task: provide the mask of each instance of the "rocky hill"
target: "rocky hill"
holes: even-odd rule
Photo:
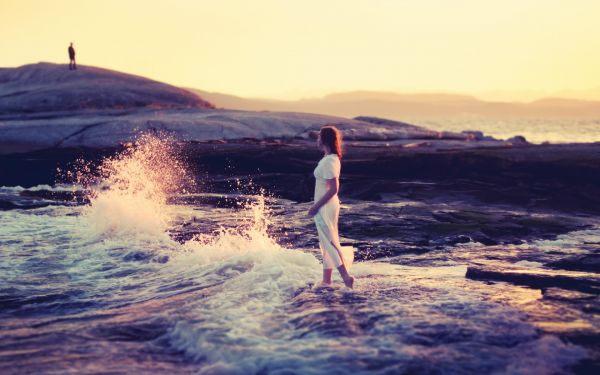
[[[90,66],[78,66],[78,70],[69,70],[67,64],[37,63],[14,68],[0,68],[0,114],[30,113],[95,109],[163,108],[213,108],[214,106],[197,95],[183,89],[142,77]]]

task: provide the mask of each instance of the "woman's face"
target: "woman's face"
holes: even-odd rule
[[[321,149],[322,149],[323,145],[321,141],[321,136],[320,131],[317,138],[317,147]]]

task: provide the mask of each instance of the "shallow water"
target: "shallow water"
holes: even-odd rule
[[[337,276],[333,288],[315,289],[321,271],[312,221],[303,214],[309,206],[261,195],[244,196],[236,193],[222,195],[182,192],[172,180],[160,183],[144,169],[151,164],[138,165],[135,173],[128,167],[141,156],[132,153],[120,162],[94,186],[67,185],[29,189],[62,191],[91,189],[88,202],[54,201],[47,207],[0,211],[0,373],[222,373],[227,374],[292,373],[395,373],[507,373],[541,374],[584,371],[593,368],[598,353],[594,344],[569,340],[570,334],[583,332],[585,337],[597,337],[600,326],[597,301],[586,294],[555,288],[546,291],[510,283],[466,279],[467,266],[487,265],[565,274],[542,266],[547,262],[571,254],[597,252],[600,229],[596,226],[548,240],[528,241],[519,245],[487,246],[474,242],[439,247],[427,253],[407,253],[398,248],[389,250],[391,256],[355,263],[356,290],[343,289]],[[363,217],[365,226],[382,221],[373,209],[394,206],[393,202],[343,205],[342,212]],[[3,198],[24,204],[23,189],[16,187],[0,188]],[[587,309],[571,302],[579,297],[592,306]],[[344,237],[343,242],[357,243],[365,238]],[[160,174],[163,179],[177,179],[182,177]]]

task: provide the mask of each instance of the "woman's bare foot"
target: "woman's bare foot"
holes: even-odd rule
[[[330,288],[332,287],[332,283],[328,283],[328,282],[321,281],[314,287],[315,289]]]
[[[344,281],[345,286],[351,289],[353,289],[354,277],[352,276],[348,276]]]

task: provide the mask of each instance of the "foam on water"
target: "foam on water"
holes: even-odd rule
[[[152,302],[167,329],[155,342],[165,352],[174,350],[199,366],[202,373],[242,374],[287,372],[312,373],[388,373],[404,371],[424,373],[556,373],[586,356],[586,350],[562,342],[556,337],[543,335],[517,310],[490,300],[489,294],[514,293],[515,287],[507,285],[490,286],[464,278],[465,266],[460,264],[447,267],[409,267],[380,262],[363,262],[355,264],[353,271],[358,278],[356,291],[335,288],[317,291],[310,286],[320,278],[321,266],[318,259],[308,252],[283,247],[267,233],[273,223],[265,197],[258,196],[242,210],[223,211],[221,220],[238,224],[234,227],[224,227],[215,233],[199,234],[182,244],[170,238],[168,232],[187,208],[175,209],[167,204],[167,196],[184,192],[189,183],[184,167],[166,141],[147,136],[124,153],[105,160],[97,173],[87,170],[79,176],[79,182],[89,192],[90,204],[84,207],[53,207],[24,211],[15,210],[0,214],[0,240],[8,253],[21,255],[30,250],[32,257],[13,256],[0,263],[4,283],[28,282],[22,293],[41,295],[48,290],[70,302],[74,290],[85,308],[121,308],[128,305],[130,315],[142,320]],[[75,312],[60,310],[61,319]],[[84,322],[77,329],[90,335]],[[181,302],[172,302],[173,295],[183,296]],[[31,267],[39,272],[36,280]]]
[[[579,252],[581,247],[587,244],[600,244],[600,227],[594,225],[594,227],[587,229],[575,231],[557,236],[557,238],[552,240],[544,240],[534,241],[531,246],[543,249],[546,251],[555,251],[559,250],[564,252],[569,251],[576,253]]]
[[[0,192],[6,192],[19,193],[23,191],[40,191],[63,192],[82,191],[83,187],[78,185],[70,184],[58,184],[54,186],[43,184],[27,188],[20,186],[0,186]]]

